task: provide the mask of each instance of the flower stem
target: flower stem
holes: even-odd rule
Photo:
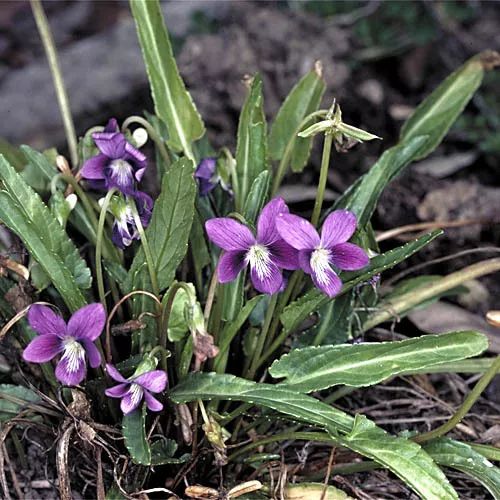
[[[317,117],[323,117],[329,112],[326,110],[320,110],[307,115],[301,122],[288,142],[283,155],[281,159],[277,170],[274,179],[272,191],[272,198],[278,190],[285,175],[288,166],[290,162],[292,152],[297,139],[297,134],[313,119]]]
[[[116,191],[114,187],[107,193],[102,205],[97,228],[95,258],[96,272],[96,276],[99,298],[107,313],[106,297],[104,287],[104,281],[102,269],[102,255],[103,237],[105,221],[106,219],[107,209],[112,198]]]
[[[311,218],[311,222],[315,227],[318,224],[322,207],[326,187],[331,149],[333,140],[333,136],[330,132],[325,134],[321,165],[320,176],[316,198],[312,216]]]
[[[145,255],[149,273],[151,281],[152,289],[154,295],[159,296],[159,287],[153,258],[151,250],[139,215],[136,206],[135,201],[132,197],[128,197],[127,201],[130,205],[133,214],[134,220],[138,230],[140,237],[142,246],[144,250]]]
[[[184,289],[188,298],[191,291],[186,283],[182,282],[175,282],[170,287],[167,293],[164,294],[161,304],[162,312],[161,318],[160,337],[159,345],[165,350],[166,349],[168,334],[168,326],[171,312],[174,300],[177,293],[180,289]],[[162,366],[165,371],[167,370],[166,362],[166,358],[162,358]]]
[[[444,424],[433,430],[419,435],[413,438],[414,441],[420,443],[441,437],[455,428],[466,415],[489,384],[500,368],[500,357],[499,355],[489,368],[479,380],[452,418]]]
[[[157,147],[165,163],[165,169],[171,164],[171,159],[169,154],[162,139],[151,124],[147,120],[142,117],[133,115],[129,117],[123,122],[122,127],[122,131],[128,128],[129,124],[136,123],[140,125],[145,128],[148,134],[152,139]]]
[[[275,293],[271,298],[268,307],[262,328],[261,332],[258,338],[257,343],[255,350],[253,354],[252,361],[250,367],[246,376],[247,379],[253,380],[254,377],[259,366],[260,357],[263,350],[266,339],[269,332],[269,328],[271,323],[277,302],[278,297],[278,293]]]
[[[78,165],[78,158],[76,134],[68,98],[59,64],[55,45],[47,18],[40,0],[31,0],[30,2],[35,20],[45,51],[52,76],[59,106],[62,118],[71,159],[73,168]]]

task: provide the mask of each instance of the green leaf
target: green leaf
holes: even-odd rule
[[[4,139],[0,137],[0,152],[15,169],[16,171],[21,172],[25,168],[26,160],[23,154],[20,149],[16,147]]]
[[[412,441],[401,442],[399,438],[387,439],[388,435],[363,415],[356,414],[352,431],[346,436],[343,445],[363,455],[372,459],[388,468],[409,485],[425,500],[458,499],[458,495],[446,479],[443,473],[428,454],[422,449],[415,449]]]
[[[86,302],[81,290],[89,288],[91,284],[91,274],[85,262],[80,256],[77,249],[64,230],[40,198],[24,181],[0,154],[0,179],[2,183],[2,189],[0,193],[0,219],[20,238],[30,254],[41,266],[72,311],[84,306]]]
[[[167,125],[169,136],[168,144],[175,151],[183,151],[189,157],[194,160],[191,151],[191,143],[202,136],[205,130],[202,120],[181,78],[174,58],[170,41],[164,22],[159,1],[155,0],[142,1],[138,0],[130,0],[131,9],[135,22],[149,80],[156,113]]]
[[[427,139],[413,160],[422,159],[432,152],[439,144],[451,126],[462,112],[466,105],[472,97],[482,81],[485,69],[483,59],[483,54],[478,54],[446,78],[416,109],[401,128],[400,142],[407,142],[418,136],[426,135]]]
[[[352,292],[343,295],[332,301],[327,302],[322,308],[318,310],[318,322],[308,333],[311,339],[310,345],[335,345],[343,343],[347,341],[351,333],[351,329],[350,320],[353,313],[352,308]]]
[[[301,124],[306,117],[318,109],[326,87],[319,68],[306,74],[293,88],[282,105],[271,128],[269,139],[269,155],[272,160],[281,160],[287,153],[294,173],[302,171],[307,162],[312,144],[312,139],[301,138],[297,136]]]
[[[146,406],[144,403],[142,407],[127,415],[124,415],[122,421],[122,433],[125,441],[125,445],[134,463],[144,465],[149,465],[151,462],[151,450],[147,439],[145,427],[146,413]]]
[[[235,190],[237,205],[239,207],[244,207],[246,202],[249,191],[253,183],[260,173],[267,169],[267,139],[266,124],[263,106],[262,81],[260,75],[255,75],[252,81],[250,89],[246,100],[241,111],[238,128],[236,155],[236,170],[237,186],[234,186]]]
[[[336,129],[346,137],[362,142],[369,141],[377,139],[381,139],[381,137],[375,135],[351,125],[346,124],[342,122],[337,125]]]
[[[480,54],[470,60],[444,80],[438,88],[421,103],[403,126],[398,144],[384,152],[376,164],[341,197],[335,204],[334,208],[345,208],[354,212],[358,218],[359,225],[362,229],[369,220],[376,206],[377,200],[387,184],[412,162],[426,157],[437,147],[465,106],[472,97],[482,80],[484,73],[483,55]]]
[[[0,384],[0,422],[6,421],[18,415],[28,403],[36,403],[40,401],[40,397],[35,392],[28,388],[21,386],[10,384]]]
[[[243,306],[244,296],[244,286],[246,274],[246,270],[244,268],[233,282],[222,284],[220,284],[222,308],[222,319],[227,322],[235,321],[234,320]]]
[[[440,469],[436,465],[427,453],[416,443],[400,437],[391,436],[364,417],[355,419],[334,407],[303,394],[275,385],[258,383],[229,375],[218,375],[214,373],[196,373],[188,376],[170,392],[171,399],[177,403],[184,403],[198,399],[240,401],[273,409],[286,415],[297,421],[318,426],[325,429],[336,442],[384,465],[414,489],[422,498],[440,500],[459,498]],[[343,437],[339,432],[348,433]]]
[[[270,175],[269,171],[264,171],[259,174],[252,184],[252,185],[244,206],[243,214],[246,220],[253,224],[255,223],[259,214],[267,199],[270,182]]]
[[[340,384],[358,387],[374,385],[390,377],[425,368],[445,362],[452,362],[479,355],[489,347],[487,337],[475,331],[464,331],[438,335],[428,335],[401,341],[331,346],[310,347],[302,349],[296,349],[276,360],[269,369],[269,373],[275,378],[286,378],[281,383],[300,392],[309,392],[322,390]]]
[[[158,278],[160,290],[166,289],[173,281],[177,267],[185,256],[193,218],[196,187],[193,177],[193,164],[188,158],[182,158],[174,163],[164,175],[160,195],[155,202],[151,221],[146,231],[146,236],[151,249],[154,264],[154,268]],[[132,263],[127,282],[129,289],[150,289],[149,275],[146,264],[144,252],[141,248],[137,253]]]
[[[344,294],[360,283],[367,281],[373,276],[393,267],[421,249],[442,233],[442,231],[438,230],[418,238],[413,241],[377,256],[371,259],[369,265],[365,268],[359,271],[344,273],[341,275],[343,283],[341,294]],[[284,328],[290,332],[296,328],[312,313],[318,310],[331,300],[317,289],[313,289],[286,307],[280,318]]]
[[[185,454],[178,458],[174,458],[173,454],[174,455],[177,449],[177,443],[171,439],[163,438],[151,444],[151,465],[155,466],[159,465],[172,464],[179,464],[187,462],[190,457],[190,454]]]
[[[434,459],[439,465],[452,468],[460,471],[470,476],[487,488],[495,500],[500,498],[500,469],[479,453],[465,443],[461,443],[447,438],[442,438],[425,445],[425,450],[432,455]]]

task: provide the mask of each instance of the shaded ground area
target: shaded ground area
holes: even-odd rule
[[[234,147],[239,111],[245,95],[242,76],[258,71],[263,75],[266,112],[271,119],[292,86],[320,58],[328,90],[324,100],[325,107],[336,97],[342,108],[346,121],[383,137],[383,142],[366,144],[334,157],[329,179],[329,200],[334,198],[372,165],[381,152],[396,141],[400,126],[412,110],[445,77],[469,57],[482,50],[500,48],[500,10],[495,2],[176,2],[164,4],[168,25],[173,30],[180,69],[204,118],[213,145]],[[500,129],[499,72],[487,75],[483,86],[444,142],[429,160],[413,166],[384,193],[373,223],[378,231],[416,222],[440,220],[466,220],[468,224],[451,230],[404,266],[409,266],[463,250],[497,246],[500,235],[498,227]],[[55,2],[46,4],[55,32],[79,133],[112,115],[122,118],[151,108],[145,74],[126,2]],[[0,127],[0,136],[16,144],[26,142],[41,148],[55,144],[64,151],[64,139],[41,49],[27,2],[0,3],[0,104],[9,118]],[[364,414],[394,433],[409,427],[425,431],[449,418],[477,378],[435,375],[388,382],[368,391],[359,390],[337,401],[342,408]],[[55,474],[51,445],[57,437],[33,424],[33,430],[17,437],[27,448],[26,457],[16,462],[11,451],[12,467],[19,484],[11,484],[28,498],[53,498]],[[276,482],[280,476],[323,480],[332,450],[317,445],[285,444],[266,470],[256,469],[254,475],[270,473]],[[414,498],[410,492],[387,472],[372,471],[343,476],[333,474],[333,483],[357,498]],[[455,437],[491,444],[500,444],[498,392],[493,386],[458,428]],[[312,208],[320,149],[317,143],[309,167],[299,176],[288,176],[282,192],[295,209],[307,214]],[[487,309],[498,308],[499,280],[492,276],[474,284],[468,298],[456,304],[476,322]],[[72,472],[73,483],[91,496],[95,493],[95,461],[79,450],[71,462],[84,464]],[[472,254],[427,267],[423,272],[445,274],[489,254]],[[452,472],[450,476],[462,499],[488,498],[483,489]],[[390,331],[379,329],[373,335],[380,340],[398,337],[398,332],[411,336],[417,328],[407,319]],[[110,465],[102,464],[105,480],[113,477]],[[335,462],[349,462],[355,458],[335,455]],[[456,313],[449,313],[449,329],[453,329]],[[207,480],[217,485],[219,478],[215,471]],[[382,244],[383,248],[395,245],[395,239]],[[443,320],[444,311],[439,310],[435,319]],[[203,479],[191,476],[192,483]]]

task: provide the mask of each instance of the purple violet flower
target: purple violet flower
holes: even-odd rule
[[[106,316],[102,304],[94,303],[80,309],[74,313],[66,324],[62,317],[57,314],[49,307],[35,304],[30,307],[28,314],[28,321],[31,328],[37,332],[38,336],[33,339],[23,352],[23,359],[29,362],[40,363],[48,362],[62,352],[62,356],[57,365],[55,372],[56,378],[65,385],[74,386],[82,382],[86,375],[86,356],[91,367],[96,369],[101,363],[101,356],[94,342],[102,332],[105,324]]]
[[[147,164],[146,156],[126,140],[125,136],[120,132],[116,121],[113,117],[108,123],[103,132],[96,132],[91,135],[100,153],[86,161],[82,167],[81,172],[82,177],[91,181],[97,187],[103,187],[108,190],[114,187],[129,196],[135,193],[135,181],[140,182],[144,174]]]
[[[278,214],[290,212],[282,198],[273,198],[262,210],[257,222],[257,236],[254,236],[248,227],[230,218],[216,218],[208,220],[205,225],[210,240],[225,251],[220,257],[217,269],[219,282],[224,283],[233,281],[244,267],[250,266],[251,281],[256,289],[260,292],[272,295],[281,289],[283,282],[282,269],[293,270],[299,267],[297,251],[282,239],[277,231],[275,223]]]
[[[369,262],[369,258],[363,249],[353,243],[347,243],[356,230],[357,221],[354,214],[346,210],[336,210],[327,217],[323,224],[320,236],[312,224],[308,221],[298,216],[284,213],[277,215],[276,226],[280,235],[286,242],[299,251],[299,265],[306,273],[310,274],[315,285],[329,297],[333,297],[339,293],[342,287],[342,282],[336,272],[332,269],[332,265],[341,270],[356,270],[365,267]]]
[[[124,250],[133,242],[131,241],[141,239],[134,219],[132,210],[128,202],[122,200],[118,205],[114,211],[115,219],[112,229],[112,240],[115,245]],[[148,226],[152,215],[153,201],[151,197],[145,193],[137,191],[134,196],[137,209],[141,222],[144,228]]]
[[[205,196],[213,190],[216,186],[218,181],[218,177],[216,174],[216,158],[208,157],[201,160],[201,161],[196,168],[194,176],[198,181],[199,187],[199,192],[201,196]]]
[[[105,390],[106,395],[113,398],[121,398],[121,402],[120,406],[123,413],[126,415],[134,411],[139,405],[144,397],[147,407],[152,411],[157,412],[163,410],[163,405],[150,393],[160,393],[165,389],[167,382],[167,374],[162,370],[154,370],[148,371],[136,376],[126,379],[120,374],[116,368],[107,363],[106,370],[110,377],[120,384]]]

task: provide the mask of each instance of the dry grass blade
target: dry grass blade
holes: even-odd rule
[[[72,423],[64,432],[57,445],[56,463],[59,482],[59,491],[61,500],[72,500],[70,480],[69,476],[68,457],[69,445],[71,437],[75,429],[74,425]]]

